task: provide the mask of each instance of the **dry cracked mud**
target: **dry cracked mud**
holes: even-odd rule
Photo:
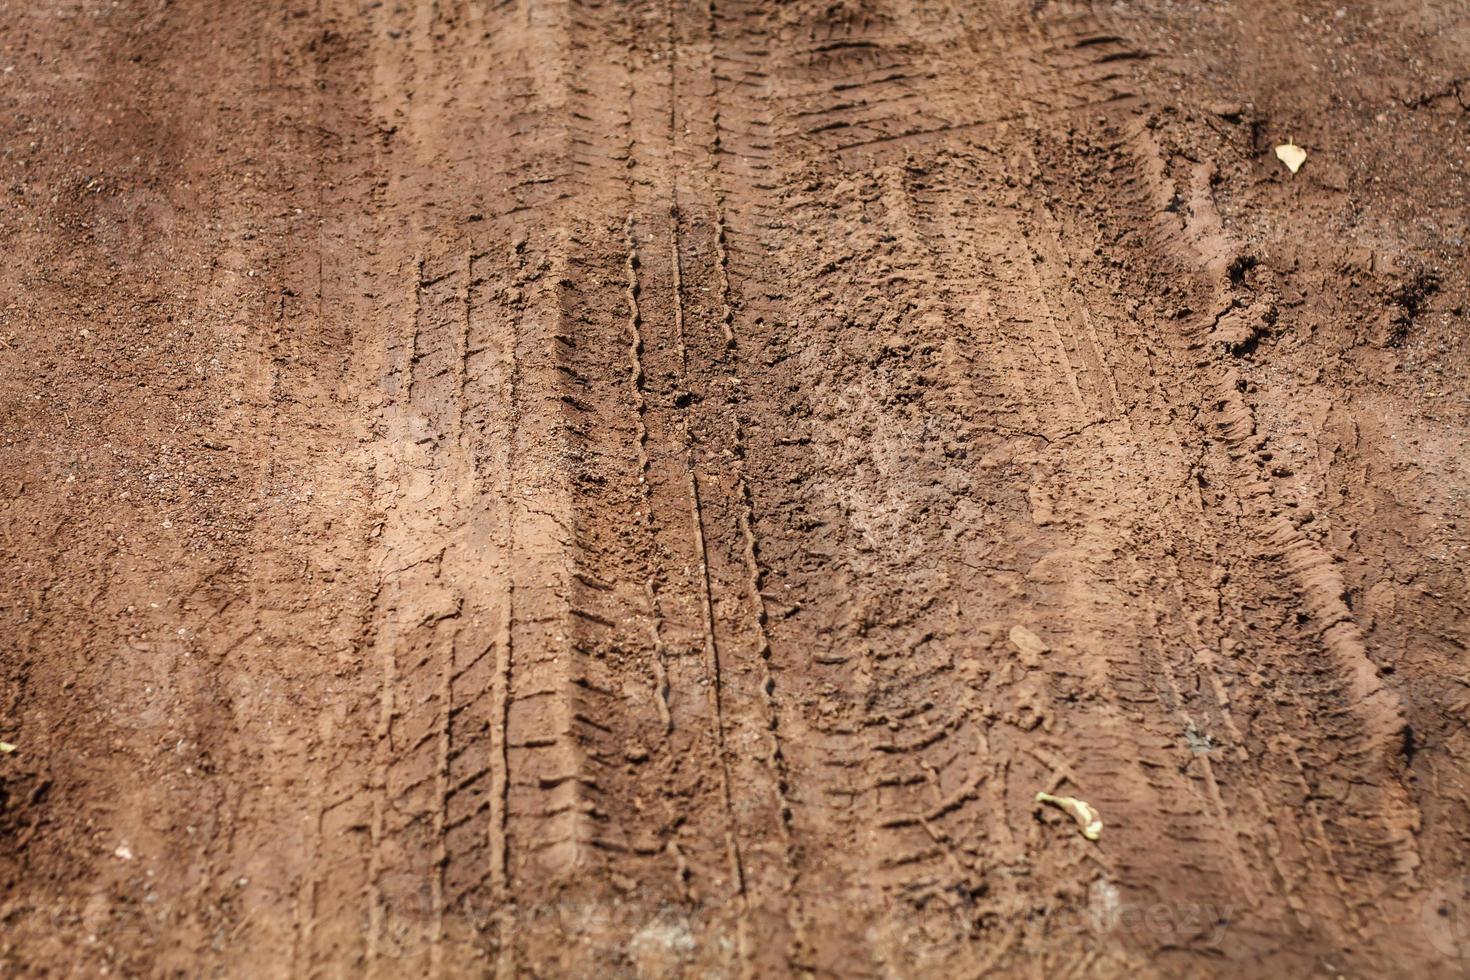
[[[1461,976],[1470,955],[1470,571],[1467,221],[1470,217],[1470,12],[1460,0],[1140,2],[276,0],[3,0],[0,20],[0,738],[17,748],[0,756],[0,968],[12,976],[1292,976]],[[1105,823],[1096,843],[1038,791],[1086,799]],[[1309,155],[1293,176],[1272,151],[1290,139]]]

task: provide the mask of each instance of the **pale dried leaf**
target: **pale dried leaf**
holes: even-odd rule
[[[1104,825],[1099,813],[1092,805],[1082,800],[1072,797],[1054,796],[1045,792],[1038,792],[1035,798],[1037,803],[1046,803],[1060,808],[1075,820],[1083,836],[1090,841],[1098,841]]]
[[[1293,175],[1297,173],[1306,160],[1307,155],[1305,150],[1291,142],[1275,146],[1275,154],[1285,165]]]

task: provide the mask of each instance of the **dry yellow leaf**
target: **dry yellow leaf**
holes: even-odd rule
[[[1077,823],[1083,836],[1090,841],[1099,840],[1103,827],[1103,822],[1097,810],[1090,804],[1077,798],[1056,796],[1043,792],[1038,792],[1035,798],[1037,803],[1046,803],[1058,807],[1071,816]]]
[[[1275,153],[1279,160],[1284,163],[1292,174],[1296,174],[1305,161],[1307,156],[1306,151],[1292,142],[1276,145]]]

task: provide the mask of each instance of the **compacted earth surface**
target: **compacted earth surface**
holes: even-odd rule
[[[0,970],[8,975],[249,976],[1459,976],[1470,966],[1470,13],[1461,0],[1140,0],[1128,3],[864,0],[418,0],[3,0],[0,4],[0,785]],[[1104,823],[1097,840],[1038,791],[1087,801]],[[1275,154],[1289,142],[1307,153],[1295,174]]]

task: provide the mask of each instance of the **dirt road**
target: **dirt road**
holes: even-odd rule
[[[1176,3],[641,2],[4,2],[0,9],[0,739],[17,747],[0,758],[0,961],[6,974],[271,977],[536,976],[1456,976],[1470,963],[1470,516],[1467,229],[1470,205],[1470,12],[1458,1]],[[1085,799],[1105,822],[1095,843],[1040,791]],[[1290,139],[1308,153],[1295,176],[1272,153]]]

